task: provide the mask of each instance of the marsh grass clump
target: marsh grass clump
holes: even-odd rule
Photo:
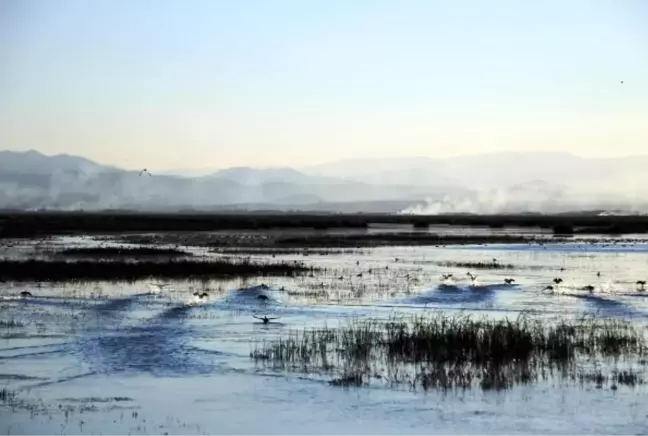
[[[437,262],[437,265],[444,267],[460,268],[473,269],[496,270],[503,269],[510,270],[515,269],[515,266],[511,264],[506,264],[498,262],[472,262],[450,261],[444,261],[440,262]]]
[[[409,384],[412,388],[433,389],[466,389],[476,387],[486,390],[510,388],[517,384],[529,383],[551,377],[576,380],[579,373],[578,364],[583,361],[604,365],[636,359],[647,354],[645,331],[631,324],[613,320],[582,319],[548,324],[522,316],[514,320],[507,319],[499,320],[439,314],[427,317],[393,318],[385,322],[373,320],[355,320],[335,329],[330,328],[295,331],[273,342],[263,343],[252,351],[250,356],[261,365],[272,369],[311,372],[322,372],[333,375],[334,385],[340,385],[351,374],[363,381],[349,385],[367,384],[373,374],[389,374],[382,378],[393,384]],[[624,381],[617,383],[634,386],[641,380],[641,374],[626,372],[602,373],[604,377]],[[589,381],[581,376],[580,381]]]
[[[8,320],[0,320],[0,328],[21,328],[25,326],[26,325],[22,322],[13,318],[12,318]]]
[[[346,387],[359,387],[364,384],[363,377],[362,373],[348,373],[350,374],[345,374],[338,378],[329,381],[329,384],[333,386]]]
[[[614,370],[609,374],[605,374],[599,370],[588,372],[583,372],[577,375],[578,381],[582,384],[589,383],[593,384],[599,389],[606,385],[616,386],[621,385],[630,387],[634,387],[638,385],[643,385],[645,381],[642,375],[638,371],[631,369],[627,369],[623,370]]]
[[[31,259],[27,260],[5,260],[0,260],[0,277],[15,281],[30,281],[34,280],[55,282],[103,280],[111,281],[132,281],[153,277],[174,279],[234,277],[275,276],[292,276],[314,272],[315,269],[298,262],[254,262],[248,259],[188,260],[168,260],[163,262],[146,260],[139,261],[121,260],[105,260],[51,261]]]
[[[191,253],[173,248],[149,247],[87,247],[83,248],[72,248],[59,251],[55,253],[56,255],[70,257],[94,257],[101,258],[124,257],[188,257],[193,255]]]
[[[2,388],[1,390],[0,388],[0,401],[5,402],[10,402],[14,399],[16,395],[15,392],[11,391],[6,388]]]

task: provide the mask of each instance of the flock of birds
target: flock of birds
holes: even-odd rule
[[[555,277],[552,281],[553,281],[554,285],[549,285],[544,288],[543,287],[543,291],[548,291],[555,292],[557,286],[563,283],[563,279],[559,277]],[[636,280],[636,286],[638,291],[645,291],[646,280]],[[453,273],[441,274],[441,279],[443,283],[447,283],[453,279]],[[468,272],[466,274],[470,279],[471,283],[474,287],[478,276]],[[591,293],[593,293],[595,289],[594,285],[587,284],[582,289]],[[504,283],[508,285],[512,285],[515,283],[515,279],[508,277],[504,279]],[[597,277],[600,277],[600,272],[597,272]]]
[[[550,285],[546,286],[543,290],[545,291],[549,291],[553,294],[559,284],[563,283],[563,279],[559,277],[553,278],[554,285]],[[638,291],[645,291],[646,280],[636,280],[636,286]],[[588,284],[581,289],[590,292],[588,293],[593,293],[596,288],[592,285]],[[600,272],[598,272],[596,276],[600,277]]]
[[[559,277],[555,277],[552,283],[541,290],[554,293],[562,282],[563,284],[563,279]],[[204,288],[193,292],[193,296],[200,300],[208,298],[210,294],[207,289]],[[454,273],[443,273],[441,276],[442,283],[447,284],[455,283]],[[253,314],[254,318],[261,320],[264,324],[268,324],[272,320],[279,319],[279,317],[260,316]],[[163,291],[170,283],[149,283],[159,292]],[[466,276],[470,279],[471,286],[475,287],[478,276],[470,272],[466,272]],[[638,291],[645,291],[646,280],[636,280],[636,286]],[[355,277],[362,278],[364,273],[373,274],[375,267],[367,270],[355,273]],[[517,281],[513,278],[507,277],[502,280],[507,285],[512,285]],[[32,293],[27,290],[20,292],[20,296],[24,298],[33,297]],[[583,290],[593,293],[596,288],[589,284],[582,287]],[[269,297],[263,293],[258,293],[257,300],[268,301]],[[262,290],[269,289],[268,285],[262,284],[257,287]],[[143,169],[139,174],[141,176],[146,173],[151,176],[147,169]],[[408,273],[405,277],[408,280],[417,280]],[[395,256],[394,262],[398,263],[401,259]],[[337,280],[342,280],[345,278],[342,274]],[[385,265],[384,269],[389,271],[389,265]],[[360,261],[356,261],[356,265],[360,266]],[[600,277],[602,273],[598,272],[596,276]],[[497,263],[497,259],[493,259],[493,263]],[[539,240],[538,244],[543,244]]]

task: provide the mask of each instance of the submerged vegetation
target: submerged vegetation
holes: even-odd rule
[[[495,261],[489,262],[472,262],[450,261],[445,261],[441,262],[437,262],[437,265],[445,267],[461,268],[494,270],[501,269],[509,269],[507,270],[515,269],[515,266],[511,264],[506,264]]]
[[[280,238],[275,241],[277,246],[322,247],[368,247],[398,245],[408,246],[429,245],[463,245],[472,244],[505,243],[511,244],[518,243],[531,243],[535,239],[524,236],[508,235],[446,235],[402,232],[404,233],[358,234],[336,235],[332,234],[320,235],[292,236]]]
[[[91,261],[87,260],[71,261],[13,260],[0,260],[0,278],[5,280],[22,281],[49,281],[53,282],[101,280],[130,281],[152,277],[167,278],[200,278],[274,276],[289,276],[308,273],[315,269],[298,262],[273,262],[259,263],[246,259],[220,259],[218,260],[171,260],[162,262],[154,261]]]
[[[13,318],[12,319],[6,320],[0,320],[0,328],[21,328],[25,326],[26,325],[22,322]]]
[[[279,247],[221,247],[210,250],[215,253],[236,255],[234,254],[249,255],[301,255],[305,256],[314,255],[324,256],[329,255],[352,254],[359,254],[363,251],[356,249],[341,249],[319,248],[313,248],[287,247],[283,248]]]
[[[200,233],[178,233],[122,235],[117,238],[120,242],[134,244],[179,244],[197,246],[212,247],[214,252],[282,254],[339,254],[357,252],[364,247],[393,246],[432,246],[501,243],[534,243],[538,240],[532,237],[509,235],[450,235],[406,232],[398,233],[363,233],[331,234],[312,231],[310,232],[284,232],[277,234],[260,232],[248,233],[244,232]]]
[[[119,257],[185,257],[192,256],[192,253],[173,248],[147,247],[85,247],[83,248],[72,248],[59,251],[56,255],[71,257],[96,257],[100,258]]]
[[[275,341],[261,344],[249,354],[256,362],[270,369],[326,374],[333,377],[331,384],[343,386],[368,384],[379,380],[390,385],[405,384],[413,388],[448,390],[459,388],[506,389],[515,385],[553,378],[583,382],[590,380],[582,370],[581,365],[609,367],[615,362],[623,361],[628,365],[648,352],[644,329],[622,321],[587,318],[547,324],[521,316],[514,320],[477,319],[440,313],[429,317],[393,318],[386,322],[374,320],[354,320],[337,329],[328,328],[297,331]],[[644,380],[628,366],[623,373],[612,367],[609,371],[599,370],[600,383],[609,380],[632,385]]]

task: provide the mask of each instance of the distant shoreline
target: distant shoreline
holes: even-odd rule
[[[633,234],[648,233],[648,216],[606,216],[584,213],[553,215],[520,214],[516,215],[473,215],[465,214],[443,215],[353,214],[305,213],[240,212],[224,213],[153,213],[124,211],[120,212],[13,212],[0,212],[0,238],[27,237],[60,234],[90,234],[124,232],[153,232],[243,230],[296,229],[302,228],[320,230],[349,228],[362,230],[387,225],[409,226],[398,231],[423,231],[432,226],[486,227],[504,232],[506,228],[536,228],[543,233],[561,235],[584,234]]]

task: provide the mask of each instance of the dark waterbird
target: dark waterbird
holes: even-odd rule
[[[646,281],[644,280],[638,280],[636,283],[637,287],[638,285],[639,290],[644,290],[645,288]]]
[[[268,324],[271,320],[280,319],[280,317],[272,317],[272,318],[265,316],[261,317],[254,315],[253,316],[254,318],[262,320],[264,324]]]
[[[200,299],[206,298],[210,295],[205,291],[197,291],[193,293],[193,297],[194,296]]]
[[[563,279],[558,277],[553,279],[553,282],[557,285],[563,282]]]
[[[33,297],[32,293],[28,291],[22,291],[21,293],[20,291],[20,296],[24,298],[29,297]]]
[[[514,281],[515,283],[515,279],[511,278],[505,278],[504,281],[506,284],[511,285]]]

